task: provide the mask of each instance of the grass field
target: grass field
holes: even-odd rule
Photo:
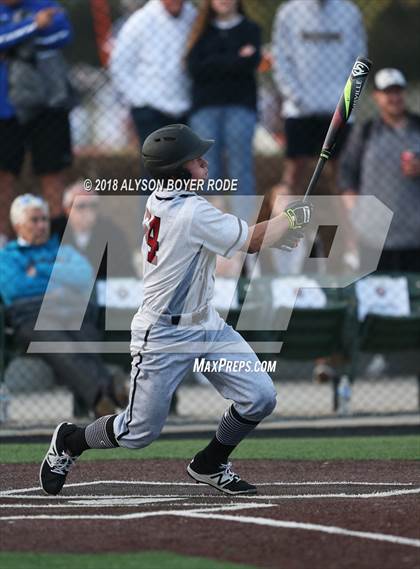
[[[245,440],[231,457],[241,459],[309,460],[399,460],[420,459],[420,435],[405,435],[407,436],[365,437],[357,437],[269,438],[256,438]],[[142,450],[114,449],[104,451],[94,450],[86,452],[83,456],[82,460],[165,459],[189,459],[209,441],[202,439],[184,439],[182,440],[161,440]],[[48,444],[11,444],[3,444],[0,448],[0,464],[11,463],[24,463],[39,462],[47,450]]]
[[[248,565],[236,564],[195,557],[189,557],[172,553],[158,552],[151,552],[147,553],[119,554],[87,554],[83,555],[63,554],[4,553],[0,553],[0,566],[5,569],[123,569],[240,569],[254,569]]]

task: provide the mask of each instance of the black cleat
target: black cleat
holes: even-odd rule
[[[76,426],[70,423],[63,422],[57,426],[53,434],[50,446],[41,466],[39,477],[41,486],[45,493],[52,495],[57,495],[61,490],[65,482],[68,473],[79,456],[71,456],[67,451],[64,444],[65,437],[76,430]]]
[[[241,479],[239,475],[235,474],[231,469],[232,463],[222,464],[213,473],[208,473],[200,472],[199,466],[194,464],[195,459],[193,459],[186,469],[189,476],[199,483],[207,484],[226,494],[233,495],[253,495],[257,494],[257,487]]]

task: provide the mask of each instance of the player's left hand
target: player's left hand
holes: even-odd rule
[[[305,226],[310,223],[312,215],[313,207],[311,203],[299,200],[288,204],[283,214],[287,217],[289,224],[289,230],[301,229]]]
[[[304,236],[304,232],[300,230],[293,230],[289,229],[279,241],[271,247],[290,252],[298,246],[301,240]]]

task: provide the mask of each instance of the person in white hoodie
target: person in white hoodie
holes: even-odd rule
[[[190,108],[190,83],[184,62],[187,40],[197,11],[189,1],[181,0],[149,0],[145,6],[138,10],[126,21],[118,35],[111,56],[111,75],[117,90],[129,106],[139,139],[143,141],[152,131],[172,123],[186,122],[186,116]]]
[[[354,3],[349,0],[290,0],[281,5],[276,15],[272,38],[273,52],[274,80],[283,98],[283,116],[285,120],[286,148],[286,158],[282,181],[289,193],[303,194],[310,158],[318,156],[333,113],[348,76],[358,55],[366,55],[366,42],[365,31],[360,11]],[[337,157],[345,135],[337,145],[335,154]]]

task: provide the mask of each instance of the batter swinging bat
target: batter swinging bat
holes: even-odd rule
[[[303,198],[304,202],[315,186],[326,162],[330,157],[335,144],[351,114],[352,110],[360,95],[370,70],[372,63],[368,58],[359,56],[355,62],[333,116],[326,136],[323,145],[318,162]]]

